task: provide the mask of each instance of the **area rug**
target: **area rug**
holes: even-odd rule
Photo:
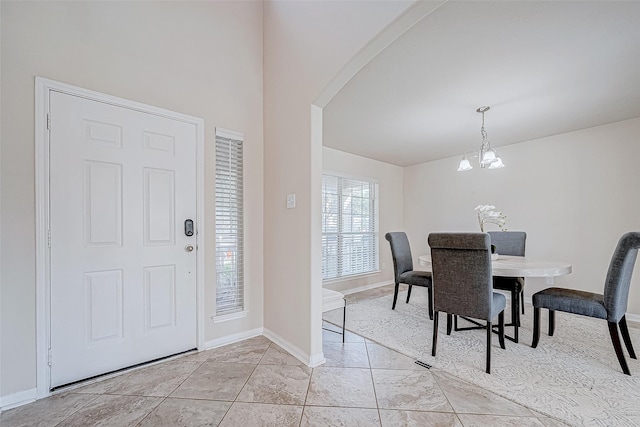
[[[446,316],[440,315],[437,356],[431,357],[432,323],[428,318],[426,289],[414,289],[409,304],[405,304],[406,292],[399,294],[396,310],[391,310],[392,295],[357,301],[347,305],[346,328],[350,331],[449,373],[529,408],[572,425],[619,426],[640,426],[640,361],[627,357],[632,376],[623,375],[610,340],[606,321],[557,312],[554,337],[548,337],[546,310],[543,310],[540,341],[537,348],[531,348],[533,318],[531,305],[526,305],[527,312],[522,318],[519,344],[506,340],[506,350],[500,349],[496,334],[493,341],[491,375],[485,373],[486,332],[482,330],[452,332],[451,336],[446,336]],[[336,325],[342,322],[342,309],[324,313],[324,319]],[[640,349],[640,329],[629,329],[637,353]],[[505,315],[508,319],[511,313],[507,308]],[[511,333],[514,328],[506,328],[507,333]]]

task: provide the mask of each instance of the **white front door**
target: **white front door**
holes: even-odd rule
[[[191,349],[196,348],[196,235],[186,236],[185,220],[196,220],[196,128],[193,124],[67,94],[51,91],[50,96],[50,169],[51,289],[51,388]]]

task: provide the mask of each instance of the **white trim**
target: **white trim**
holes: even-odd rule
[[[319,353],[311,356],[309,362],[308,366],[312,368],[314,368],[322,365],[326,363],[326,359],[323,354],[323,352]]]
[[[243,310],[245,311],[241,311],[229,314],[217,316],[211,316],[211,318],[214,324],[220,323],[224,322],[238,319],[246,317],[249,311],[250,310]]]
[[[197,210],[196,217],[196,261],[197,323],[197,349],[202,351],[205,347],[205,240],[205,225],[206,221],[205,212],[205,125],[203,119],[194,117],[196,128],[196,199]]]
[[[225,128],[216,127],[215,130],[215,135],[230,139],[237,140],[244,142],[244,134],[240,132],[232,130],[224,129]]]
[[[207,350],[242,341],[254,337],[263,335],[263,328],[258,328],[230,335],[225,336],[217,339],[211,340],[206,342],[204,349]]]
[[[625,317],[626,319],[626,320],[640,323],[640,315],[631,313],[626,313]]]
[[[197,315],[196,346],[201,350],[206,346],[204,330],[205,326],[204,267],[205,260],[204,247],[205,238],[204,191],[204,120],[199,118],[70,85],[36,76],[35,81],[35,130],[36,242],[36,378],[37,388],[36,399],[50,396],[50,368],[48,364],[48,351],[50,344],[50,254],[47,242],[49,219],[49,132],[46,125],[47,115],[49,111],[49,92],[55,91],[141,112],[193,124],[196,129],[196,246],[197,250],[196,257],[196,305]]]
[[[337,283],[340,283],[348,281],[366,278],[372,276],[379,275],[383,272],[380,269],[375,271],[345,276],[324,280],[323,281],[323,287]]]
[[[336,290],[340,292],[344,295],[349,295],[360,292],[388,285],[396,283],[393,281],[382,281],[384,282],[379,282],[358,287],[341,290]],[[328,289],[334,290],[327,286],[325,287]]]
[[[4,397],[0,397],[0,412],[30,403],[34,402],[37,397],[37,388],[32,388],[34,389],[27,390],[9,395]]]
[[[328,169],[323,169],[322,174],[327,175],[348,179],[364,181],[369,182],[373,182],[379,185],[379,181],[377,178],[373,178],[369,176],[349,174],[349,173],[335,171]]]
[[[409,7],[382,31],[381,31],[362,48],[356,55],[352,57],[324,88],[311,104],[321,109],[327,106],[328,104],[344,86],[375,57],[404,33],[414,27],[417,23],[447,2],[447,0],[427,1],[416,0]]]
[[[323,352],[322,307],[323,303],[322,280],[322,210],[320,202],[322,198],[322,135],[323,112],[321,108],[311,105],[310,110],[310,117],[311,135],[309,174],[310,179],[308,190],[310,199],[309,226],[309,253],[308,288],[309,300],[304,304],[308,304],[309,328],[308,333],[309,343],[308,351],[310,355],[308,365],[314,367],[326,362]]]
[[[49,314],[50,288],[49,254],[47,242],[48,238],[49,208],[49,131],[46,125],[46,119],[49,109],[49,93],[48,82],[36,77],[35,84],[35,178],[36,252],[36,376],[37,398],[42,398],[50,395],[50,368],[48,364],[49,332],[50,318]]]
[[[313,368],[325,363],[326,360],[322,352],[312,355],[310,355],[269,329],[264,328],[264,336],[282,348],[297,359],[306,365]]]

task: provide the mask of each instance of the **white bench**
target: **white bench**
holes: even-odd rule
[[[323,288],[322,313],[329,311],[341,308],[343,308],[342,340],[344,344],[345,331],[346,311],[346,299],[343,294],[337,291],[332,290]],[[339,332],[327,328],[323,328],[329,331],[339,333]]]

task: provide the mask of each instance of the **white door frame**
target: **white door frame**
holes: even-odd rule
[[[49,365],[50,331],[50,286],[49,205],[50,190],[49,185],[49,132],[48,128],[49,108],[49,94],[51,90],[137,111],[193,124],[196,128],[196,195],[197,199],[196,228],[196,276],[197,346],[199,350],[204,349],[204,328],[205,324],[204,307],[204,161],[204,120],[199,118],[108,95],[36,76],[35,81],[35,170],[36,198],[35,202],[36,212],[36,337],[37,399],[50,395],[51,369]]]

